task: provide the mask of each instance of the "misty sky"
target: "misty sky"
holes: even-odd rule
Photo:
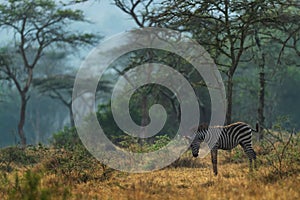
[[[77,24],[71,27],[77,30],[82,32],[93,33],[98,34],[104,37],[103,41],[104,40],[116,34],[126,31],[130,30],[137,27],[134,22],[130,17],[130,16],[121,11],[117,6],[113,5],[112,0],[103,0],[99,1],[90,1],[72,6],[75,9],[79,9],[83,11],[87,19],[93,23],[89,23]],[[81,55],[81,60],[76,61],[71,62],[76,65],[75,68],[78,68],[82,61],[88,54],[91,49],[89,50],[84,50],[80,53]]]
[[[97,32],[103,35],[108,36],[132,29],[130,28],[136,27],[134,23],[130,18],[130,16],[129,16],[124,13],[118,8],[107,0],[103,0],[99,2],[97,2],[91,1],[83,4],[79,4],[75,7],[82,10],[83,10],[87,18],[93,22],[95,24],[86,24],[82,27],[79,28],[86,28],[88,31]]]
[[[79,9],[83,11],[87,19],[93,23],[88,24],[88,23],[72,25],[72,28],[81,32],[85,32],[89,33],[91,32],[99,34],[106,37],[106,38],[118,33],[134,28],[136,26],[131,18],[114,5],[113,5],[111,0],[102,0],[100,1],[90,1],[73,6],[71,7],[75,9]],[[5,46],[5,43],[9,44],[13,38],[11,36],[12,34],[6,30],[0,30],[0,38],[1,46]],[[3,3],[3,0],[0,0],[0,3]]]

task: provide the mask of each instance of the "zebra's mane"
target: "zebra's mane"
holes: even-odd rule
[[[201,124],[197,126],[194,126],[191,130],[195,133],[199,132],[200,131],[204,131],[210,129],[225,129],[229,128],[233,126],[235,126],[239,124],[246,124],[243,122],[236,122],[231,124],[223,126],[218,125],[212,126],[208,126],[208,124]]]
[[[213,129],[215,128],[218,129],[216,128],[220,129],[229,128],[233,126],[235,126],[241,124],[246,124],[243,122],[236,122],[228,125],[222,126],[212,126],[208,128],[213,128]]]

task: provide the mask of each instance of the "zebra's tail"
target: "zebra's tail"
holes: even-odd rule
[[[252,131],[257,132],[259,132],[260,127],[259,126],[259,122],[257,120],[256,125],[256,129],[252,129],[251,127]]]

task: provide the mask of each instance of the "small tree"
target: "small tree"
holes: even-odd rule
[[[69,114],[70,124],[72,128],[75,124],[74,123],[74,118],[72,110],[72,95],[75,78],[74,76],[64,74],[66,75],[60,75],[52,76],[45,78],[37,78],[33,80],[33,84],[39,91],[39,92],[48,96],[51,98],[56,99],[63,103],[67,108],[69,112]],[[107,92],[110,90],[109,83],[108,81],[100,81],[99,86],[97,89],[97,92]]]
[[[29,94],[34,73],[34,70],[40,60],[43,56],[46,49],[50,47],[63,47],[66,45],[70,45],[73,47],[77,47],[84,44],[91,44],[95,42],[95,36],[91,34],[72,33],[68,27],[72,22],[87,22],[84,17],[83,12],[79,10],[73,10],[66,7],[64,5],[53,0],[41,0],[37,1],[33,0],[11,0],[4,3],[0,4],[0,27],[6,28],[14,33],[13,42],[14,47],[18,50],[14,52],[2,52],[2,57],[6,58],[5,62],[1,62],[0,68],[0,72],[6,76],[6,79],[12,81],[18,91],[21,100],[20,113],[18,127],[18,132],[22,146],[26,146],[26,137],[23,128],[25,123],[26,109],[27,103],[29,99]],[[16,62],[15,58],[19,55],[21,57],[20,62]]]
[[[58,76],[47,77],[49,78],[44,78],[34,79],[33,83],[38,89],[40,93],[45,94],[50,97],[54,99],[56,99],[60,101],[67,107],[69,112],[70,124],[73,128],[74,122],[72,110],[72,91],[75,77],[74,76],[66,75],[56,75]]]

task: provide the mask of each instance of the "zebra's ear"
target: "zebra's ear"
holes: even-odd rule
[[[208,124],[206,123],[201,123],[198,127],[198,131],[205,130],[209,129],[208,128]]]

